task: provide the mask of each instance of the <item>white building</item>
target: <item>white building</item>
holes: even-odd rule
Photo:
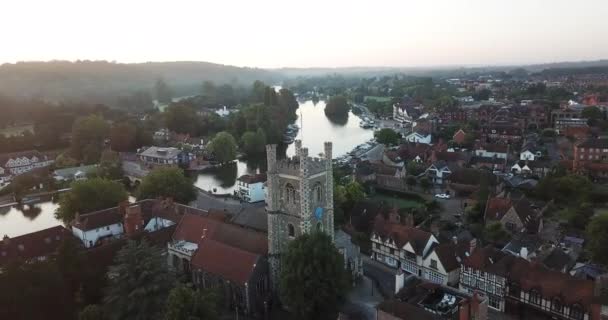
[[[542,152],[540,151],[536,151],[527,149],[520,153],[520,160],[524,160],[533,161],[542,156]]]
[[[60,169],[55,170],[53,174],[55,181],[75,181],[86,180],[88,175],[95,172],[98,166],[96,165],[90,165],[86,166],[73,167]]]
[[[124,236],[129,236],[141,232],[152,232],[175,225],[179,220],[178,209],[176,206],[188,207],[174,203],[170,200],[144,200],[131,204],[124,202],[115,207],[86,214],[81,215],[77,214],[74,220],[71,224],[72,233],[80,240],[86,248],[97,246],[106,240],[118,239]]]
[[[385,220],[382,214],[377,214],[371,238],[372,244],[372,258],[389,266],[434,283],[445,285],[455,285],[459,282],[460,259],[458,255],[461,247],[454,243],[440,244],[436,237],[429,232],[410,226],[401,223],[399,214],[394,210],[389,213],[389,218]],[[414,222],[410,221],[410,225]]]
[[[507,146],[493,145],[489,145],[485,147],[480,147],[475,150],[475,156],[480,157],[489,158],[493,158],[506,159],[507,157],[508,148]]]
[[[16,176],[33,170],[51,165],[55,161],[37,151],[31,150],[33,151],[27,151],[15,153],[1,154],[0,157],[0,174]]]
[[[431,144],[432,136],[430,133],[427,134],[419,132],[413,132],[408,135],[405,138],[406,141],[411,142],[426,144],[430,145]]]
[[[433,183],[438,184],[443,184],[452,173],[452,171],[446,161],[440,160],[432,164],[427,168],[425,172],[427,176]]]
[[[179,165],[179,157],[182,151],[180,149],[172,147],[163,148],[154,146],[146,149],[138,153],[138,158],[146,164],[151,165]]]
[[[265,188],[265,183],[267,179],[266,174],[258,174],[254,175],[244,175],[238,178],[237,183],[237,189],[234,194],[244,201],[251,203],[256,202],[264,201],[266,193]]]

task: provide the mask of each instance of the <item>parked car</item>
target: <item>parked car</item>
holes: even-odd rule
[[[435,197],[441,199],[450,199],[450,195],[448,194],[443,193],[441,194],[435,194]]]

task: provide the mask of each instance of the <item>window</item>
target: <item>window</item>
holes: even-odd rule
[[[111,228],[108,226],[106,226],[106,230],[109,230]]]
[[[292,224],[288,224],[288,236],[291,237],[295,237],[295,229],[293,225]],[[377,244],[376,245],[377,247]]]
[[[431,259],[430,262],[430,267],[433,269],[437,270],[437,261],[433,259]]]
[[[320,203],[322,200],[322,187],[320,183],[316,183],[313,189],[313,193],[314,199],[317,203]]]
[[[554,312],[562,313],[563,311],[563,306],[558,298],[554,298],[552,301],[551,308]]]
[[[500,302],[501,302],[499,298],[495,296],[491,295],[489,297],[489,306],[492,308],[500,310]]]
[[[321,222],[318,222],[316,225],[317,232],[318,231],[323,231],[323,227]],[[391,250],[393,250],[392,248]]]
[[[392,248],[390,248],[389,252],[390,250],[390,254],[394,255],[394,249]]]
[[[285,188],[286,196],[285,194],[286,203],[295,203],[295,189],[291,184],[287,184]]]
[[[541,298],[539,292],[535,290],[531,290],[529,299],[530,303],[538,305],[540,305],[541,301]]]
[[[576,304],[570,308],[570,316],[571,318],[579,320],[579,319],[583,319],[584,315],[584,313],[580,305]]]

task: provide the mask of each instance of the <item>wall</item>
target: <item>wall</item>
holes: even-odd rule
[[[99,238],[100,238],[112,235],[113,236],[122,235],[124,232],[123,228],[122,223],[117,224],[112,225],[86,231],[80,230],[72,226],[72,231],[74,235],[81,239],[85,247],[89,248],[96,245]]]

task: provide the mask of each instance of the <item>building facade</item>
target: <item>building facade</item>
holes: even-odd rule
[[[266,181],[266,174],[248,175],[250,174],[241,176],[237,180],[237,190],[235,190],[235,195],[244,201],[251,203],[257,202],[264,201],[266,192],[264,185]]]
[[[301,140],[295,141],[296,153],[294,157],[281,160],[277,160],[276,145],[267,145],[267,158],[268,164],[267,179],[268,195],[266,201],[266,209],[268,213],[268,249],[272,286],[277,287],[281,267],[280,260],[290,241],[301,235],[317,230],[324,232],[334,239],[332,153],[332,142],[325,142],[323,158],[308,157],[308,148],[302,148]]]

